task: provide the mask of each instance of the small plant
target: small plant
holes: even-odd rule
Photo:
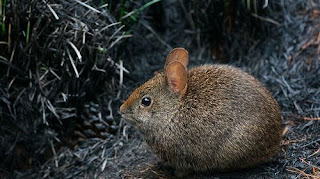
[[[146,8],[162,0],[153,0],[145,4],[139,8],[129,13],[128,14],[126,11],[126,15],[121,17],[121,19],[124,19],[129,14],[129,16],[132,20],[136,21],[137,17],[137,15],[141,12]]]
[[[111,12],[122,25],[125,25],[125,28],[128,35],[131,32],[130,27],[133,25],[137,22],[139,14],[144,10],[149,7],[161,1],[162,0],[152,0],[142,5],[139,3],[134,3],[130,1],[126,0],[115,1],[109,0],[100,0],[100,5],[102,6],[106,6],[109,12]]]

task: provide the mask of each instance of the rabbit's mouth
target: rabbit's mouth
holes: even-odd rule
[[[133,113],[132,113],[126,112],[128,113],[122,114],[122,117],[128,122],[134,125],[135,123],[136,125],[139,121],[134,117]]]

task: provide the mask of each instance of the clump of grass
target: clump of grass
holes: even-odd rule
[[[0,133],[2,137],[0,141],[0,156],[3,160],[0,167],[7,171],[17,168],[24,168],[45,159],[47,149],[54,153],[50,146],[60,142],[63,137],[72,133],[72,126],[76,121],[76,116],[80,113],[85,103],[96,98],[102,92],[111,93],[120,89],[120,83],[109,85],[119,79],[119,73],[127,72],[119,63],[119,52],[123,39],[128,38],[121,29],[121,24],[117,24],[116,19],[105,9],[100,9],[93,4],[78,2],[56,1],[54,5],[46,1],[34,1],[26,2],[0,0],[0,23],[1,28],[0,43],[1,48],[0,52],[0,93],[1,97],[0,102]],[[102,47],[105,51],[99,51]],[[70,129],[66,130],[69,125]]]
[[[128,72],[123,65],[126,59],[123,41],[130,37],[131,26],[138,21],[139,13],[161,0],[155,0],[148,2],[134,2],[123,0],[119,2],[110,0],[92,1],[84,2],[79,0],[71,1],[58,0],[53,3],[48,1],[33,1],[27,2],[0,0],[0,48],[0,133],[0,157],[3,161],[0,166],[4,171],[8,171],[19,168],[27,168],[35,164],[44,162],[46,158],[56,154],[59,145],[63,138],[72,134],[86,105],[91,101],[100,101],[104,103],[104,99],[109,100],[101,106],[108,105],[108,120],[116,120],[112,114],[113,107],[108,102],[118,99],[123,81],[123,75]]]

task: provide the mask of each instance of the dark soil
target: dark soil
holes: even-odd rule
[[[202,1],[194,4],[181,1],[173,1],[167,0],[156,4],[140,14],[139,21],[132,28],[132,37],[126,40],[122,47],[124,55],[114,55],[125,60],[124,66],[130,73],[125,73],[121,93],[116,92],[102,95],[100,99],[95,101],[98,105],[94,109],[109,110],[108,116],[111,112],[114,121],[104,125],[110,126],[107,136],[79,137],[82,129],[81,125],[74,131],[80,131],[76,142],[66,145],[61,145],[54,150],[51,158],[27,170],[1,171],[9,177],[18,178],[174,178],[173,169],[169,168],[152,153],[139,132],[124,121],[119,114],[118,108],[131,92],[155,73],[163,68],[165,57],[172,48],[181,46],[187,49],[190,55],[190,67],[206,63],[225,63],[239,67],[250,73],[264,83],[280,104],[282,113],[282,121],[284,129],[281,150],[278,155],[268,163],[249,170],[227,173],[218,173],[214,172],[189,174],[188,178],[320,178],[320,48],[320,1],[288,1],[270,2],[268,9],[258,9],[258,16],[245,8],[238,10],[247,12],[233,14],[224,10],[225,16],[232,17],[231,23],[223,18],[219,20],[219,14],[206,12],[212,8],[211,1]],[[95,112],[89,111],[83,113],[83,118],[93,118]],[[219,26],[224,28],[216,30]],[[112,84],[112,80],[107,81]]]

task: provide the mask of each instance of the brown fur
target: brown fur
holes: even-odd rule
[[[119,109],[125,118],[140,129],[149,145],[159,157],[178,170],[204,171],[208,170],[227,171],[250,167],[265,162],[277,153],[281,137],[280,110],[276,101],[264,86],[253,77],[237,68],[225,65],[205,65],[188,70],[187,75],[187,88],[185,94],[181,96],[171,91],[168,86],[166,72],[159,73],[134,91]],[[152,97],[152,104],[146,107],[141,105],[141,99],[146,95]]]

